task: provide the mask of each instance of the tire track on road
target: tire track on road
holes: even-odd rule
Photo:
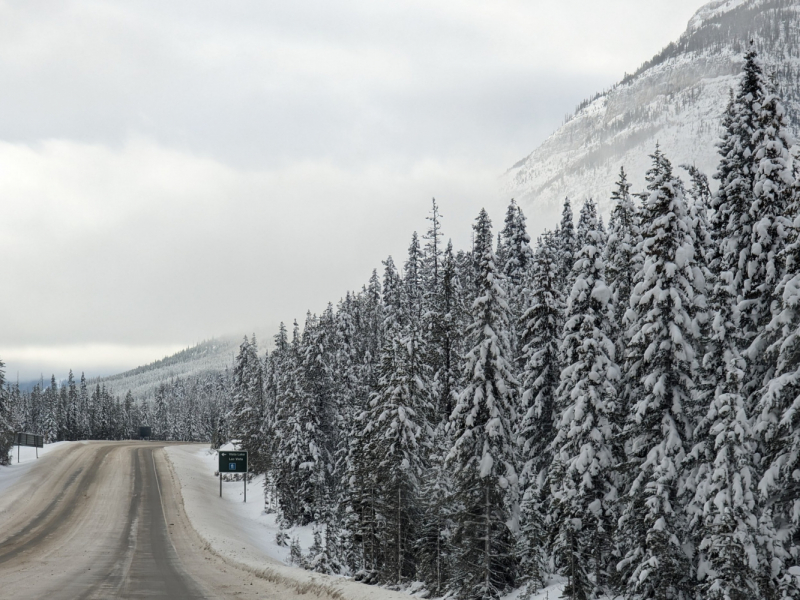
[[[92,462],[88,467],[77,466],[76,470],[69,475],[57,495],[34,517],[20,530],[7,538],[0,543],[0,565],[21,556],[27,551],[39,545],[48,537],[59,532],[59,530],[68,528],[70,520],[76,511],[83,506],[78,495],[94,482],[100,465],[114,447],[101,447]]]

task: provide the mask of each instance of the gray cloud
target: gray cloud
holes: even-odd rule
[[[431,195],[441,200],[447,233],[461,247],[468,243],[470,222],[484,204],[499,223],[506,200],[497,194],[497,176],[552,131],[580,99],[613,82],[679,34],[701,0],[630,0],[546,2],[254,2],[91,2],[0,1],[0,207],[0,245],[7,292],[0,296],[0,357],[27,377],[71,364],[91,372],[128,367],[211,335],[243,332],[298,318],[362,284],[388,253],[401,259],[412,230],[423,229]],[[549,224],[533,218],[535,229]]]

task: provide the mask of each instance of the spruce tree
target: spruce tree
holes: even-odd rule
[[[552,443],[553,461],[548,473],[548,482],[551,492],[550,510],[553,523],[554,554],[560,569],[570,579],[564,593],[578,599],[598,598],[608,589],[612,539],[617,515],[615,470],[618,461],[616,440],[619,435],[615,383],[619,378],[619,369],[614,360],[614,345],[609,336],[608,304],[612,293],[605,283],[602,255],[602,237],[592,200],[588,200],[582,211],[578,239],[581,244],[573,267],[574,282],[567,301],[560,351],[562,367],[557,395],[557,406],[560,412],[555,438]]]
[[[604,252],[604,258],[606,281],[612,293],[610,304],[612,333],[612,338],[615,343],[617,360],[622,361],[628,340],[625,324],[625,316],[630,304],[630,299],[635,283],[634,277],[641,269],[641,255],[639,249],[641,238],[638,214],[630,192],[630,188],[625,171],[622,167],[615,188],[611,195],[613,206],[609,223],[608,239]]]
[[[262,457],[262,443],[261,428],[264,409],[263,384],[263,374],[261,362],[258,357],[255,335],[251,341],[245,338],[240,347],[234,367],[234,376],[233,399],[228,421],[234,436],[238,441],[239,447],[249,453],[250,470],[256,473],[263,472],[266,457]]]
[[[690,223],[697,267],[695,271],[695,289],[699,292],[696,296],[692,314],[696,327],[695,345],[698,358],[698,366],[694,379],[693,402],[687,413],[691,422],[696,424],[705,419],[708,408],[716,392],[718,382],[725,377],[724,360],[740,361],[741,357],[738,348],[737,333],[732,318],[738,325],[738,311],[735,306],[736,298],[730,287],[718,278],[733,275],[728,271],[726,276],[719,271],[720,263],[714,239],[724,237],[726,232],[715,232],[707,217],[712,197],[707,177],[694,166],[683,166],[689,173],[691,184],[687,194],[687,212]],[[725,339],[724,348],[730,347],[736,356],[727,356],[718,343]],[[714,327],[722,327],[722,337],[713,331]],[[725,323],[715,323],[721,316]]]
[[[731,286],[737,302],[746,302],[739,309],[748,311],[753,299],[754,286],[749,282],[745,291],[745,281],[749,279],[748,266],[752,259],[754,227],[754,215],[751,210],[754,204],[754,186],[756,173],[754,135],[757,129],[760,110],[764,95],[764,77],[755,52],[751,50],[745,57],[744,71],[736,92],[732,94],[722,122],[723,132],[719,147],[720,161],[715,178],[719,180],[719,189],[712,201],[711,229],[717,233],[716,246],[717,257],[712,264],[712,273],[729,272],[732,276]],[[747,349],[758,334],[759,320],[746,317],[742,320],[740,330],[736,333],[740,350]],[[742,382],[746,396],[750,396],[758,385],[759,374],[748,367]]]
[[[579,214],[578,222],[575,233],[574,259],[573,264],[573,271],[575,270],[574,264],[577,260],[578,253],[582,251],[583,247],[588,244],[596,245],[600,243],[602,237],[599,233],[598,226],[597,206],[590,197],[584,203]],[[572,291],[571,282],[569,289],[566,290],[565,296],[568,297]],[[572,279],[576,276],[573,272]],[[596,235],[592,233],[596,231]]]
[[[758,391],[771,379],[777,357],[764,351],[768,344],[761,334],[780,309],[780,284],[784,274],[783,255],[787,237],[792,228],[792,221],[789,214],[794,205],[794,195],[796,190],[795,169],[792,153],[792,137],[782,101],[773,84],[761,75],[761,104],[754,106],[758,111],[752,138],[754,165],[752,200],[749,213],[753,225],[750,238],[751,248],[744,278],[740,306],[745,342],[753,340],[744,353],[748,359],[748,368],[746,390],[750,395],[749,407],[755,405]]]
[[[319,458],[315,473],[318,486],[317,501],[321,502],[327,494],[332,493],[334,485],[333,476],[335,472],[335,452],[338,445],[340,404],[340,398],[338,394],[335,368],[336,362],[335,352],[336,328],[332,305],[329,303],[324,312],[318,317],[308,314],[300,342],[300,350],[307,390],[314,402],[313,410],[319,424],[317,443]],[[330,516],[326,507],[318,504],[315,511],[327,520]]]
[[[445,424],[440,422],[435,429],[432,439],[431,450],[420,487],[420,523],[415,543],[417,570],[417,579],[424,582],[434,597],[441,597],[444,593],[453,568],[452,551],[449,533],[452,527],[451,511],[452,479],[445,463],[447,450],[451,445]]]
[[[134,429],[137,425],[136,418],[136,403],[131,390],[127,390],[124,400],[122,418],[123,416],[122,429],[122,439],[132,439],[134,436]],[[193,411],[189,409],[184,411],[187,419],[193,418]],[[190,435],[186,441],[194,441],[193,436]]]
[[[43,401],[44,407],[43,434],[45,443],[52,443],[57,441],[58,431],[58,389],[54,374],[51,378],[51,382],[49,387],[45,388]]]
[[[413,563],[414,537],[417,520],[419,483],[422,470],[423,444],[427,443],[424,416],[429,406],[429,399],[422,378],[414,373],[419,366],[415,352],[419,350],[413,337],[406,337],[401,329],[388,334],[382,353],[377,389],[370,402],[370,408],[364,418],[364,435],[368,441],[366,451],[372,465],[379,509],[384,518],[385,528],[383,541],[388,549],[381,568],[384,580],[399,583],[405,578],[414,574]]]
[[[764,352],[777,358],[772,377],[760,391],[758,402],[755,408],[753,429],[763,456],[761,475],[758,485],[763,505],[770,508],[764,513],[773,520],[772,526],[782,534],[773,551],[779,569],[773,568],[784,597],[800,598],[800,581],[786,573],[791,566],[797,569],[797,558],[800,554],[800,502],[797,491],[797,475],[800,470],[800,416],[797,399],[800,394],[800,227],[800,223],[795,216],[795,225],[791,231],[791,238],[785,253],[785,276],[779,290],[780,304],[777,312],[762,334],[763,339],[770,341]]]
[[[10,460],[10,452],[14,442],[14,433],[11,418],[11,412],[10,399],[5,384],[5,364],[0,359],[0,466],[9,464]]]
[[[166,399],[166,385],[162,383],[156,390],[154,402],[154,431],[158,439],[169,440],[168,413]]]
[[[72,370],[69,370],[67,385],[67,398],[65,420],[66,421],[65,430],[66,435],[65,439],[73,441],[79,439],[79,418],[80,418],[78,393],[76,384]]]
[[[518,528],[518,479],[516,469],[517,460],[513,435],[517,386],[513,371],[509,336],[508,309],[502,284],[502,276],[497,272],[492,244],[491,223],[486,211],[482,209],[475,224],[476,298],[472,307],[472,324],[469,330],[469,349],[464,360],[465,387],[450,418],[455,442],[446,460],[453,470],[455,491],[458,507],[455,517],[456,563],[453,580],[465,598],[494,598],[514,585],[516,572],[513,551],[513,538]]]
[[[306,380],[298,328],[295,322],[292,344],[281,349],[283,341],[279,332],[274,359],[278,370],[276,398],[275,434],[277,439],[274,463],[276,476],[275,487],[278,502],[286,525],[306,525],[317,518],[318,499],[323,487],[320,480],[321,456],[320,416]]]
[[[559,354],[560,327],[563,322],[563,301],[558,286],[558,240],[552,232],[545,232],[538,242],[532,265],[532,271],[529,286],[530,305],[523,316],[521,324],[521,337],[523,362],[521,407],[523,414],[517,437],[522,462],[521,483],[523,495],[521,509],[521,530],[518,545],[521,579],[534,587],[542,584],[544,575],[545,531],[544,525],[549,499],[549,490],[546,484],[548,467],[552,461],[550,445],[554,438],[557,415],[556,398],[561,369]]]
[[[576,244],[576,238],[573,213],[569,198],[566,198],[563,206],[562,217],[558,230],[559,248],[559,280],[560,290],[562,294],[566,294],[568,285],[570,285],[570,278],[575,258]]]
[[[442,254],[443,236],[441,219],[442,215],[434,197],[430,214],[427,218],[430,223],[428,231],[424,236],[425,242],[423,261],[423,267],[425,275],[423,283],[426,291],[430,294],[439,287],[442,273]]]
[[[728,231],[709,230],[705,220],[705,210],[710,194],[706,178],[693,167],[688,167],[692,182],[691,194],[694,241],[701,269],[697,270],[710,286],[706,319],[698,319],[704,350],[695,379],[695,416],[700,418],[693,434],[694,446],[685,463],[686,479],[682,503],[688,503],[689,530],[698,553],[698,591],[703,598],[728,598],[772,597],[773,590],[768,576],[771,560],[758,521],[760,510],[755,492],[756,476],[754,457],[756,446],[741,387],[746,365],[738,349],[739,314],[734,285],[737,266],[729,261],[717,259],[715,240],[725,240]]]
[[[512,287],[519,287],[524,283],[533,257],[533,253],[530,247],[530,237],[527,232],[526,218],[516,201],[512,199],[507,210],[504,227],[498,238],[499,249],[502,254],[501,271]]]
[[[698,563],[703,567],[699,575],[698,592],[702,598],[721,600],[775,597],[775,586],[769,575],[773,565],[771,545],[777,537],[769,520],[759,521],[760,508],[757,496],[754,458],[756,446],[743,398],[740,392],[743,362],[736,351],[725,347],[722,361],[725,374],[719,381],[707,413],[695,433],[696,443],[689,461],[693,468],[691,488],[696,490],[688,508],[691,519],[689,526],[699,552]],[[714,327],[715,347],[726,346],[722,321],[715,318]]]
[[[548,465],[551,459],[548,448],[555,434],[554,428],[557,416],[556,393],[559,384],[561,367],[559,356],[560,329],[563,317],[563,299],[557,287],[558,269],[557,241],[552,233],[546,231],[538,242],[537,250],[534,256],[529,290],[530,304],[521,321],[522,354],[524,362],[522,373],[522,403],[523,417],[520,424],[518,440],[525,463],[524,473],[534,477]]]
[[[444,252],[442,263],[442,272],[440,289],[437,299],[437,306],[433,313],[434,318],[431,329],[433,336],[431,346],[438,347],[439,357],[433,373],[433,388],[436,404],[434,421],[443,422],[447,421],[457,401],[458,383],[460,379],[459,364],[463,338],[462,327],[465,310],[461,303],[463,295],[462,284],[459,277],[451,239]]]
[[[90,401],[85,373],[81,373],[78,404],[79,406],[79,439],[91,439],[90,405]]]
[[[57,416],[58,428],[57,441],[69,440],[69,429],[70,425],[69,420],[69,403],[68,386],[63,381],[62,384],[58,389]]]
[[[625,374],[636,391],[635,402],[630,406],[625,432],[632,483],[626,493],[617,539],[625,554],[618,567],[627,598],[688,598],[692,578],[689,561],[682,547],[687,535],[684,515],[678,503],[681,469],[693,428],[687,413],[692,401],[693,376],[695,371],[694,327],[691,311],[695,301],[695,265],[690,223],[681,182],[673,175],[669,160],[657,149],[652,156],[653,166],[647,173],[648,189],[642,212],[643,262],[630,302],[634,315],[629,332],[630,341],[626,359]]]
[[[498,247],[499,269],[504,277],[508,303],[510,311],[510,330],[512,349],[515,357],[519,355],[519,336],[518,325],[526,306],[526,286],[533,254],[530,244],[530,237],[527,232],[526,219],[521,209],[512,198],[507,210],[505,225],[498,236]]]

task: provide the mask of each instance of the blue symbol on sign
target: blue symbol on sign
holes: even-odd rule
[[[236,470],[236,463],[229,463],[229,469],[233,471],[234,470]]]

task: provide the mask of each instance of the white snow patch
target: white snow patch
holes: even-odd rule
[[[19,455],[18,452],[18,447],[14,445],[11,460],[11,465],[0,467],[0,494],[2,494],[18,482],[21,477],[36,463],[36,448],[30,447],[19,447]],[[41,457],[46,454],[64,446],[75,442],[56,442],[49,444],[45,444],[43,448],[38,449],[38,455]]]
[[[244,487],[243,481],[223,482],[223,499],[219,498],[219,480],[215,475],[218,460],[216,451],[196,445],[166,447],[166,452],[179,480],[186,514],[200,537],[218,554],[257,572],[268,570],[280,577],[302,584],[313,583],[338,591],[344,598],[356,600],[407,600],[409,595],[359,583],[344,577],[329,576],[286,565],[289,555],[289,549],[276,544],[276,534],[279,530],[275,515],[264,512],[265,503],[263,476],[255,478],[247,487],[247,503],[243,503]],[[313,542],[313,528],[309,526],[286,530],[290,537],[298,537],[304,552]]]
[[[566,584],[564,583],[556,583],[547,586],[529,596],[529,600],[557,600],[561,599],[564,588]],[[523,587],[501,597],[501,600],[521,600],[525,592],[525,588]]]

